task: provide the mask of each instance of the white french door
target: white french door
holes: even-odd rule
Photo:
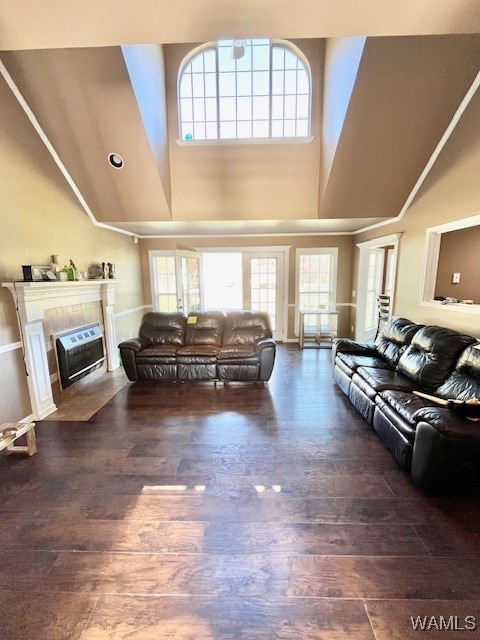
[[[286,321],[286,307],[284,303],[284,283],[286,279],[288,248],[272,250],[263,247],[252,250],[248,248],[231,250],[227,249],[218,250],[178,251],[149,251],[152,293],[152,305],[154,310],[163,312],[180,311],[188,312],[203,309],[205,299],[210,308],[241,308],[264,311],[269,314],[274,340],[283,341]],[[203,267],[203,254],[205,254],[205,274]],[[232,260],[228,259],[230,253]]]
[[[167,312],[182,311],[186,313],[201,310],[201,255],[193,251],[177,250],[173,251],[149,251],[152,292],[152,306],[155,311]]]
[[[283,340],[284,328],[284,281],[285,255],[283,251],[263,251],[256,252],[247,251],[243,253],[243,272],[245,284],[243,288],[243,306],[247,309],[263,311],[269,314],[273,336],[277,340]]]

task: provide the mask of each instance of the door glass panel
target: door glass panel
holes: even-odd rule
[[[182,287],[183,301],[183,310],[187,313],[194,311],[199,311],[201,307],[200,292],[200,259],[196,257],[188,257],[182,256],[181,261]]]
[[[270,317],[272,331],[276,330],[276,313],[277,291],[277,259],[272,256],[267,258],[251,258],[250,263],[251,274],[250,289],[251,302],[254,309],[267,312]]]
[[[376,296],[380,293],[381,285],[381,281],[382,255],[380,251],[372,250],[369,257],[367,276],[366,298],[365,319],[365,330],[368,331],[374,329],[376,325]]]
[[[161,312],[173,312],[177,310],[177,293],[175,269],[175,260],[173,256],[162,256],[154,258],[156,290],[157,303],[156,308]]]

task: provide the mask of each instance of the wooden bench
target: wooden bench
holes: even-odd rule
[[[6,449],[7,455],[14,453],[26,453],[30,456],[34,455],[37,451],[35,429],[35,423],[5,423],[0,426],[0,451]],[[13,443],[23,435],[26,435],[26,446],[16,445]]]

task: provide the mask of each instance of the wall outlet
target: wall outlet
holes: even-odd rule
[[[458,284],[460,281],[460,275],[462,275],[458,272],[452,274],[452,284]]]
[[[352,290],[352,298],[355,298],[356,296],[356,290]]]

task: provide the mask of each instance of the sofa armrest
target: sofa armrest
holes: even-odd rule
[[[430,423],[422,421],[417,425],[412,455],[411,470],[411,476],[416,485],[422,489],[436,492],[464,486],[475,486],[478,482],[478,475],[480,467],[480,439],[477,435],[474,440],[466,432],[462,438],[457,430],[456,436],[452,437],[454,432],[449,418],[445,417],[444,423],[440,413],[437,420],[437,427],[442,423],[445,429],[448,421],[449,431],[441,431]],[[469,422],[452,415],[452,421]]]
[[[372,356],[376,356],[377,354],[376,346],[374,343],[360,342],[351,339],[343,338],[334,338],[332,342],[332,360],[334,363],[337,352],[354,354]]]
[[[255,347],[259,357],[259,363],[260,367],[259,376],[259,381],[268,381],[272,373],[276,354],[276,344],[274,340],[270,338],[260,340],[256,343]]]
[[[260,339],[255,345],[255,348],[257,352],[259,352],[263,349],[271,347],[276,348],[276,342],[271,338]]]
[[[120,351],[121,359],[126,375],[130,381],[136,381],[138,378],[136,362],[136,354],[145,346],[144,342],[140,338],[130,339],[130,340],[121,342],[118,346]]]
[[[434,428],[440,433],[450,438],[469,439],[478,439],[480,442],[480,422],[472,421],[458,415],[447,407],[437,406],[419,408],[413,415],[413,418],[417,424],[421,422],[426,422]]]
[[[143,348],[146,346],[140,338],[134,338],[136,339],[132,339],[125,341],[121,342],[118,346],[119,350],[128,349],[135,351],[133,352],[138,352]]]

